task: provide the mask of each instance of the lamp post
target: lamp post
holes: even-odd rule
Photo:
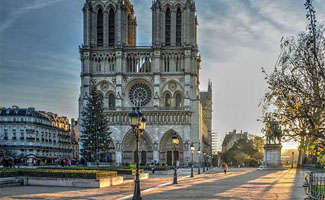
[[[206,164],[206,157],[205,159],[206,155],[206,152],[203,152],[203,157],[204,161],[203,172],[205,172]],[[208,170],[207,169],[207,171],[208,171]]]
[[[195,147],[193,143],[192,143],[190,147],[192,155],[192,159],[191,172],[191,176],[189,177],[194,177],[193,171],[193,167],[194,157],[193,159],[194,155]]]
[[[198,174],[200,174],[200,163],[201,151],[199,147],[198,152]]]
[[[292,152],[292,157],[291,168],[293,168],[294,162],[294,152]]]
[[[136,175],[134,191],[133,200],[142,200],[140,188],[139,169],[139,135],[140,131],[144,131],[146,123],[146,121],[143,115],[139,109],[135,109],[134,107],[131,113],[129,113],[130,126],[131,125],[134,135],[135,133],[136,139],[136,157],[135,155],[136,163]]]
[[[173,184],[178,184],[177,179],[177,173],[176,154],[177,146],[179,143],[179,139],[176,132],[175,132],[173,136],[172,137],[172,142],[174,145],[175,150],[174,153],[175,151],[174,156],[174,166],[175,164],[174,175]]]

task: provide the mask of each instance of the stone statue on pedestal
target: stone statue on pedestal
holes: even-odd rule
[[[281,151],[282,147],[281,142],[282,132],[277,121],[273,120],[270,120],[266,125],[266,143],[264,146],[264,159],[263,166],[266,168],[280,168],[282,167],[281,160]]]

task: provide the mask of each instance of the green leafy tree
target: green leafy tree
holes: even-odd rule
[[[253,148],[257,150],[259,152],[263,153],[264,151],[264,138],[260,136],[254,135],[252,136],[253,144]]]
[[[82,152],[83,158],[90,161],[94,161],[98,164],[100,156],[106,152],[110,145],[111,141],[108,123],[105,116],[103,106],[102,107],[103,101],[103,96],[97,90],[95,84],[90,84],[90,90],[86,105],[84,110],[82,113],[82,128],[83,126],[81,140],[83,147]]]
[[[233,146],[226,152],[221,155],[222,158],[224,162],[236,164],[238,162],[235,157],[239,154],[243,153],[248,155],[251,156],[258,152],[253,146],[253,141],[248,139],[239,139],[239,140],[235,142]]]
[[[323,156],[322,156],[320,160],[320,164],[325,167],[325,155]]]
[[[238,164],[242,165],[247,162],[250,161],[251,156],[247,154],[243,153],[240,153],[235,156],[235,160],[236,160]]]
[[[255,155],[254,153],[252,157],[258,161],[259,159],[260,161],[263,160],[264,156],[264,154],[262,152],[256,152]]]
[[[277,121],[281,127],[284,136],[286,140],[300,141],[300,155],[301,151],[308,152],[313,156],[315,151],[316,145],[321,145],[323,148],[325,144],[325,67],[325,30],[324,25],[316,23],[315,16],[315,12],[312,5],[312,0],[307,0],[305,5],[307,10],[307,18],[310,23],[307,31],[300,33],[296,38],[290,37],[283,39],[281,45],[281,52],[275,68],[271,74],[267,74],[263,68],[265,74],[268,86],[268,90],[265,95],[263,103],[264,117],[264,122],[268,122],[273,119]],[[300,160],[302,159],[299,155]]]

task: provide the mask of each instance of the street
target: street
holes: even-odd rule
[[[304,199],[304,192],[302,187],[303,181],[303,172],[299,170],[279,170],[281,171],[269,170],[261,171],[250,168],[233,169],[231,168],[227,174],[222,173],[220,169],[214,169],[208,173],[197,175],[193,178],[184,175],[184,170],[180,172],[178,184],[172,186],[172,176],[156,175],[147,180],[141,182],[142,198],[155,200],[162,199],[175,199],[179,200],[184,199],[241,199],[250,200],[254,199],[258,200],[265,199],[283,200],[292,199]],[[133,182],[128,184],[100,189],[70,188],[58,187],[36,187],[28,186],[8,187],[0,188],[0,199],[7,199],[121,199],[132,199],[133,189]]]

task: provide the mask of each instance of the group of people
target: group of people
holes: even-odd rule
[[[18,167],[22,164],[24,164],[24,160],[21,158],[17,158],[6,156],[2,156],[4,157],[0,157],[0,165],[3,165],[4,168],[12,168],[16,166],[18,166]]]
[[[0,164],[2,164],[4,168],[10,168],[14,167],[14,159],[10,157],[1,157],[0,160]]]
[[[62,165],[60,166],[64,167],[66,166],[71,167],[72,163],[72,161],[73,160],[64,158],[62,159],[61,159],[57,161],[57,165]]]

